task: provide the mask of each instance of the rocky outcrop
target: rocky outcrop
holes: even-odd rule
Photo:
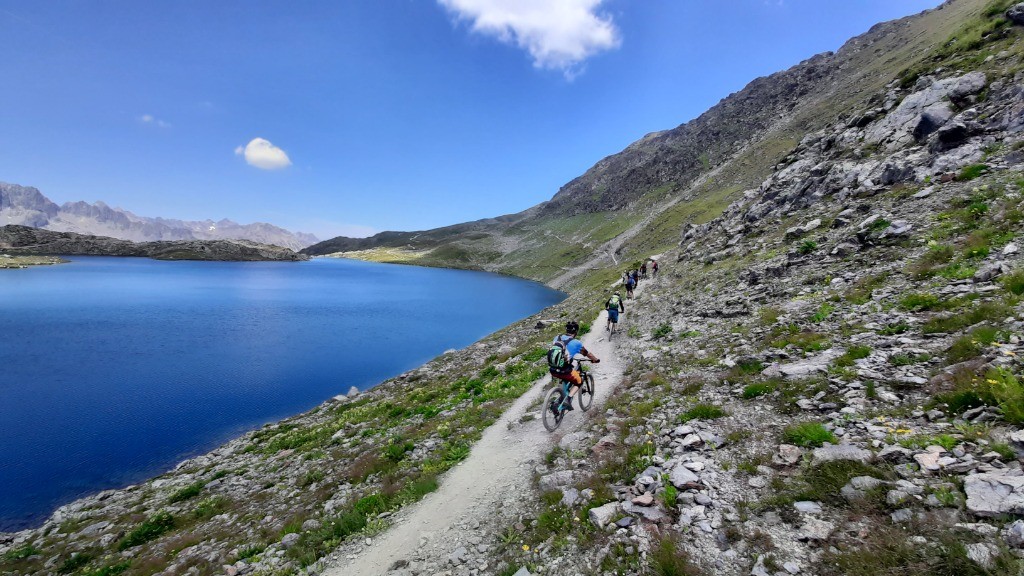
[[[302,255],[285,248],[244,241],[204,241],[200,240],[182,241],[162,241],[138,243],[112,238],[63,232],[54,232],[22,226],[9,225],[0,228],[0,250],[12,254],[55,255],[94,255],[146,257],[167,260],[261,261],[267,260],[282,261],[308,260],[308,256]]]

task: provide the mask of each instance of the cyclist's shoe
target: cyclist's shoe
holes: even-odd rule
[[[572,411],[574,410],[572,402],[572,396],[568,396],[564,403],[565,411]]]

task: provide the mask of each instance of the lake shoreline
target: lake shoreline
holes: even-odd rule
[[[67,537],[67,544],[76,546],[83,541],[92,545],[109,546],[124,537],[125,530],[114,528],[125,522],[137,521],[149,511],[168,508],[180,512],[167,491],[176,492],[201,483],[203,492],[225,485],[237,470],[263,467],[268,461],[287,460],[303,455],[288,448],[271,453],[254,454],[258,439],[268,437],[281,430],[314,429],[324,424],[325,414],[349,406],[375,406],[395,398],[400,402],[403,396],[402,384],[443,376],[445,384],[457,378],[458,374],[473,373],[482,358],[495,365],[494,354],[484,355],[477,352],[484,348],[493,348],[504,357],[518,351],[523,339],[538,336],[538,320],[556,315],[555,309],[563,306],[564,300],[524,319],[510,323],[456,351],[447,351],[406,372],[379,382],[354,398],[343,397],[344,388],[335,391],[339,394],[310,409],[250,430],[196,456],[179,461],[160,474],[123,487],[100,490],[58,506],[44,519],[28,528],[0,533],[0,555],[27,542]],[[247,492],[246,498],[237,493],[227,497],[236,505],[249,497],[259,497],[262,491],[265,498],[288,500],[278,489],[283,483],[291,489],[317,486],[315,471],[282,467],[287,480],[279,483],[249,472],[258,479],[247,483],[248,489],[273,483],[275,487]],[[363,440],[345,441],[344,445],[360,446],[362,454],[375,454],[385,449],[393,435],[381,433]],[[364,485],[347,488],[326,501],[320,496],[315,497],[317,507],[324,507],[328,501],[334,501],[332,508],[384,479],[371,476]],[[467,448],[486,421],[481,420],[457,431],[456,435]],[[430,450],[438,448],[440,438],[416,444],[417,458],[428,456]],[[360,456],[353,452],[351,458],[338,457],[340,463],[351,463]],[[462,414],[465,409],[455,409],[451,414]],[[500,412],[488,413],[487,418],[496,417]],[[242,519],[231,519],[232,526]],[[395,428],[404,422],[395,421]],[[183,503],[195,504],[195,500]]]

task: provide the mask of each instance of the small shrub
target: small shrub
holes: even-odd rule
[[[891,226],[891,222],[883,218],[879,218],[868,225],[868,230],[873,231],[879,231],[887,229]]]
[[[801,255],[805,255],[809,254],[813,252],[817,249],[818,245],[816,241],[810,240],[805,240],[798,246],[797,250]]]
[[[227,510],[230,502],[227,498],[219,496],[214,496],[202,500],[197,504],[196,508],[193,512],[193,516],[197,519],[202,520],[206,520]]]
[[[888,273],[879,273],[881,274],[870,275],[860,279],[845,293],[846,300],[854,304],[861,305],[870,301],[874,290],[882,285],[888,277]]]
[[[783,433],[783,439],[786,443],[806,447],[820,447],[824,442],[837,443],[836,437],[820,423],[816,422],[805,422],[799,424],[793,425],[786,428]]]
[[[254,557],[260,554],[268,547],[264,544],[252,544],[254,545],[247,546],[239,550],[239,560],[245,560]]]
[[[996,302],[984,302],[966,311],[952,315],[931,319],[922,326],[923,334],[953,332],[986,321],[998,322],[1013,314],[1013,310],[1004,304]]]
[[[165,511],[161,511],[150,517],[128,533],[118,544],[118,549],[123,550],[146,543],[159,537],[175,527],[176,521],[173,515]]]
[[[528,352],[523,355],[523,360],[527,362],[535,362],[540,360],[546,357],[547,352],[547,348],[539,347],[541,348],[536,348]]]
[[[889,336],[902,334],[908,331],[910,327],[907,323],[901,320],[900,322],[892,323],[876,331],[880,335]]]
[[[658,339],[664,338],[672,333],[672,327],[667,323],[663,323],[656,327],[652,332],[652,339]]]
[[[959,338],[953,343],[947,351],[947,363],[954,364],[961,362],[980,356],[983,352],[983,348],[980,342],[971,335],[967,335]]]
[[[988,448],[993,451],[999,454],[1001,459],[1009,461],[1014,461],[1017,457],[1016,453],[1007,443],[991,443]]]
[[[663,483],[665,486],[664,491],[662,494],[662,499],[666,507],[670,510],[676,506],[678,497],[678,490],[671,483],[668,478],[668,475],[664,475],[663,479]]]
[[[320,470],[309,470],[300,482],[300,487],[307,487],[320,481],[325,477],[324,472]]]
[[[25,559],[35,555],[41,554],[41,551],[30,544],[25,544],[17,548],[12,549],[4,553],[3,559],[13,561]]]
[[[1018,270],[1004,276],[1001,280],[1002,287],[1016,296],[1024,295],[1024,270]]]
[[[944,405],[949,413],[957,415],[968,409],[985,405],[997,407],[1001,410],[1004,419],[1008,422],[1017,424],[1024,423],[1024,389],[1016,376],[1006,368],[994,368],[987,371],[983,377],[976,376],[959,378],[953,390],[936,397],[937,402]]]
[[[95,554],[88,552],[79,552],[81,553],[76,553],[65,559],[58,569],[58,572],[62,574],[69,574],[88,564],[91,560],[95,558]]]
[[[932,309],[939,305],[941,301],[938,296],[928,293],[911,293],[903,297],[900,301],[900,307],[909,311],[923,311]]]
[[[649,554],[649,561],[652,572],[657,576],[698,576],[701,572],[690,563],[688,555],[672,536],[664,536]]]
[[[681,424],[696,419],[703,420],[710,420],[720,418],[728,415],[721,407],[713,404],[699,403],[678,417]]]
[[[744,387],[742,394],[743,399],[752,399],[772,392],[774,388],[770,383],[755,383]]]
[[[930,359],[930,355],[926,353],[918,354],[909,354],[900,352],[892,355],[888,359],[889,363],[895,366],[905,366],[928,361]]]
[[[778,308],[769,306],[763,306],[757,311],[762,324],[769,325],[775,324],[783,312]],[[1022,273],[1022,293],[1024,293],[1024,273]]]
[[[126,572],[131,565],[131,561],[125,561],[119,563],[105,566],[92,570],[86,570],[80,573],[80,576],[117,576]]]
[[[189,499],[190,499],[198,495],[205,486],[206,482],[199,481],[180,489],[171,495],[169,499],[169,503],[175,503]]]
[[[842,355],[835,360],[835,365],[841,367],[846,367],[853,366],[856,360],[867,358],[871,354],[871,349],[869,346],[861,345],[853,345]]]
[[[827,319],[835,309],[835,306],[827,302],[825,302],[819,307],[815,314],[810,317],[810,321],[813,323],[820,323]]]
[[[969,181],[977,178],[988,170],[988,166],[985,164],[974,164],[962,168],[955,178],[958,181]]]

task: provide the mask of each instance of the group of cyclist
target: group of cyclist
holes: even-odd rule
[[[568,321],[565,327],[565,333],[556,337],[553,341],[548,353],[549,370],[552,376],[569,384],[570,388],[561,405],[563,410],[569,411],[573,410],[572,400],[583,381],[577,365],[573,366],[572,360],[577,354],[581,354],[594,363],[600,363],[599,359],[586,349],[582,342],[578,339],[579,325],[576,321]],[[624,300],[620,292],[616,290],[605,303],[607,318],[606,331],[613,333],[618,322],[620,313],[625,313]],[[647,277],[648,261],[645,260],[639,268],[627,271],[623,276],[623,281],[628,297],[633,297],[633,292],[640,279]],[[650,259],[652,274],[657,276],[658,264],[656,260]],[[560,409],[556,406],[549,409],[556,411]]]

